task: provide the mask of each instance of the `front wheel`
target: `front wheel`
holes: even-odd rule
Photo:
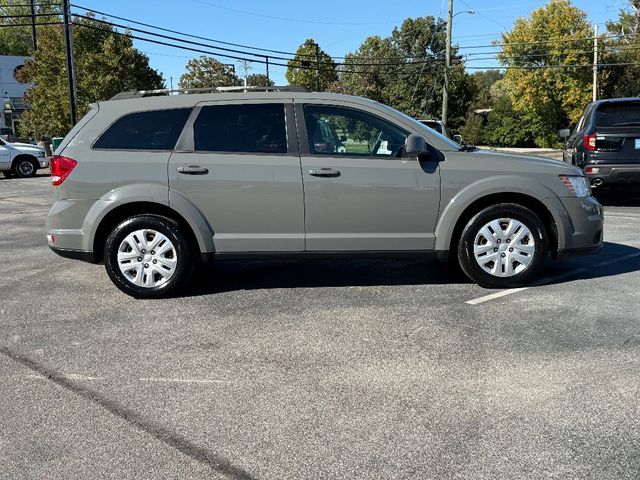
[[[507,288],[523,286],[531,281],[542,270],[548,254],[548,241],[546,229],[538,216],[530,210],[517,204],[499,204],[484,209],[473,217],[464,228],[458,246],[457,254],[461,268],[470,279],[482,286],[492,288]]]
[[[152,215],[140,215],[128,219],[118,225],[111,233],[105,242],[105,267],[110,278],[120,290],[136,298],[161,298],[170,296],[176,293],[187,284],[193,269],[192,253],[187,238],[177,225],[168,218]]]
[[[13,166],[12,173],[16,176],[20,178],[30,178],[35,176],[37,172],[38,166],[37,162],[30,158],[20,158],[16,160]]]

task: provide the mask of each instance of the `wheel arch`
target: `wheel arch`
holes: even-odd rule
[[[520,205],[534,212],[540,219],[549,235],[549,250],[555,257],[562,242],[561,233],[557,227],[559,219],[555,216],[545,203],[531,194],[520,192],[494,192],[469,201],[456,211],[455,221],[439,222],[436,232],[436,250],[442,251],[455,252],[463,229],[472,217],[485,208],[502,203],[511,203]]]
[[[38,169],[40,165],[37,159],[34,155],[27,153],[20,153],[14,157],[11,163],[11,170],[13,170],[16,166],[19,161],[23,159],[27,159],[31,161],[33,163],[36,170]]]
[[[101,218],[95,231],[92,244],[95,262],[100,262],[104,257],[104,245],[109,234],[118,224],[127,219],[139,215],[149,214],[165,217],[173,221],[183,229],[196,258],[205,252],[209,251],[212,241],[208,242],[206,238],[207,233],[203,232],[187,220],[185,215],[177,210],[166,205],[160,203],[145,201],[137,201],[128,203],[121,203],[110,210]]]

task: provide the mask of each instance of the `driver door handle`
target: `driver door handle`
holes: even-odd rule
[[[191,165],[189,166],[181,166],[177,168],[177,172],[182,174],[195,175],[204,175],[208,174],[209,170],[207,168],[195,165]]]
[[[309,174],[312,176],[321,177],[339,177],[341,174],[341,172],[337,170],[330,168],[322,168],[320,169],[313,169],[309,170]]]

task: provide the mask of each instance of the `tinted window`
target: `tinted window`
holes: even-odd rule
[[[312,106],[306,105],[304,109],[306,126],[309,139],[309,147],[312,154],[348,155],[355,156],[399,157],[407,135],[407,132],[377,117],[355,109],[329,106]]]
[[[123,116],[110,126],[94,144],[94,148],[105,149],[165,150],[173,150],[186,121],[192,109],[179,109],[163,110],[140,112],[134,113]]]
[[[597,110],[595,116],[595,125],[601,127],[611,127],[635,125],[640,125],[640,102],[631,102],[629,103],[614,103],[601,105]]]
[[[194,125],[194,138],[195,150],[202,151],[231,152],[258,153],[287,153],[287,145],[284,104],[250,104],[248,105],[232,105],[210,106],[203,107]]]
[[[436,131],[441,134],[443,133],[441,124],[437,122],[433,121],[427,121],[421,121],[420,122]]]

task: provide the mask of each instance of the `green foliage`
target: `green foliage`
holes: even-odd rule
[[[24,24],[30,24],[31,18],[11,18],[12,15],[31,15],[31,8],[27,6],[28,2],[20,1],[21,2],[0,0],[0,54],[6,55],[28,56],[33,54],[32,31],[30,26],[15,27],[9,25]],[[59,7],[55,7],[47,4],[36,5],[36,14],[59,13]],[[36,17],[36,24],[57,21],[57,17],[53,16],[51,17]],[[48,26],[41,26],[36,28],[36,36],[40,35],[43,30],[49,28]]]
[[[206,56],[202,56],[198,58],[189,60],[186,66],[187,72],[180,77],[179,84],[179,88],[187,89],[190,88],[206,88],[228,86],[238,86],[243,83],[235,73],[234,68],[230,65],[224,64],[214,58]]]
[[[527,119],[524,113],[514,110],[514,104],[513,93],[514,87],[507,78],[496,82],[490,90],[490,92],[493,109],[488,115],[487,123],[484,132],[484,141],[490,145],[502,147],[530,147],[535,146],[533,129],[527,123]]]
[[[274,82],[268,78],[265,74],[252,74],[247,76],[247,85],[251,86],[264,87],[274,86]]]
[[[335,63],[330,56],[318,47],[318,52],[316,52],[316,43],[312,38],[308,38],[303,44],[299,46],[293,59],[287,63],[287,70],[285,76],[290,85],[302,86],[311,91],[325,91],[329,85],[338,80],[338,77]]]
[[[77,109],[79,118],[88,111],[90,103],[107,99],[122,91],[163,88],[164,84],[161,75],[149,66],[149,58],[133,47],[132,40],[127,37],[113,34],[109,31],[100,31],[85,27],[89,24],[105,30],[109,27],[89,19],[78,19],[73,29],[74,59],[77,84]],[[21,130],[30,136],[62,136],[70,130],[70,114],[63,31],[62,26],[42,26],[38,33],[38,48],[32,59],[27,60],[21,73],[22,79],[34,84],[26,93],[26,99],[29,109],[21,117]]]
[[[477,145],[482,143],[484,138],[483,135],[484,125],[484,121],[482,117],[471,112],[469,112],[465,120],[464,124],[459,130],[459,131],[463,138],[465,144]]]
[[[600,59],[600,63],[611,64],[627,64],[625,65],[611,65],[600,72],[601,85],[599,94],[603,98],[638,96],[640,92],[640,32],[640,0],[630,0],[631,10],[624,9],[620,11],[618,20],[614,22],[607,22],[607,31],[615,36],[607,40],[607,47]]]
[[[494,107],[492,95],[491,94],[491,87],[499,80],[503,78],[503,73],[498,70],[488,70],[484,71],[479,71],[475,72],[470,76],[476,85],[477,92],[474,98],[473,105],[473,109],[485,109]]]
[[[530,17],[516,20],[514,28],[502,37],[503,48],[499,56],[500,61],[508,67],[505,76],[514,87],[513,110],[527,120],[536,145],[542,147],[552,146],[558,143],[557,130],[577,122],[585,106],[590,100],[591,71],[585,67],[554,68],[563,65],[589,64],[592,46],[590,39],[593,33],[585,12],[579,9],[566,0],[551,0],[546,6],[533,11]]]
[[[389,105],[416,118],[439,118],[442,105],[442,90],[444,75],[444,57],[446,42],[446,23],[442,20],[429,16],[412,19],[406,19],[399,28],[395,28],[389,37],[372,36],[367,38],[356,51],[347,55],[342,69],[340,91],[345,93],[367,97]],[[461,64],[453,67],[451,72],[449,114],[449,128],[455,132],[464,122],[466,114],[473,99],[475,91],[475,86]],[[457,54],[455,47],[451,55]]]

